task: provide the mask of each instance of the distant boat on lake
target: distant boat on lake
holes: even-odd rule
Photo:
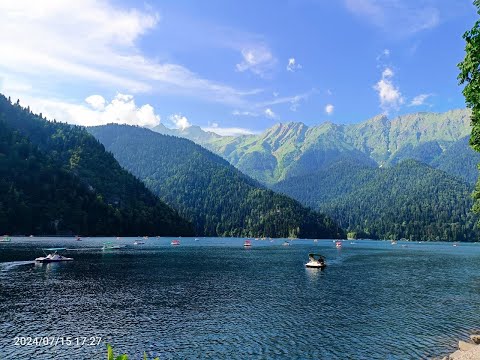
[[[0,238],[0,243],[7,243],[11,242],[11,238],[7,236],[2,236],[4,237]]]
[[[246,247],[251,247],[252,245],[250,240],[245,240],[243,246]]]
[[[289,246],[292,244],[288,241],[286,241],[281,245],[284,246]]]
[[[140,240],[136,240],[134,243],[134,245],[140,245],[145,244],[145,242]]]
[[[116,250],[120,249],[125,247],[125,245],[113,245],[113,243],[111,242],[105,242],[102,248],[103,251]]]
[[[171,245],[176,246],[180,245],[180,240],[172,240],[171,243]]]
[[[341,248],[342,246],[342,242],[340,241],[336,241],[335,244],[336,248]]]

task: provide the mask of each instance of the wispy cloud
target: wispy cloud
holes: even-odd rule
[[[397,110],[404,103],[404,99],[398,87],[394,85],[393,81],[394,73],[392,69],[387,67],[383,70],[381,78],[375,85],[374,88],[378,93],[381,108],[387,113],[392,110]]]
[[[286,68],[286,70],[290,72],[294,72],[297,70],[298,70],[302,69],[302,65],[298,63],[297,63],[295,58],[289,58],[288,61]]]
[[[201,128],[205,131],[213,132],[219,135],[224,136],[232,136],[251,135],[257,133],[254,131],[246,128],[234,127],[221,127],[218,123],[213,122],[215,123],[208,124],[210,125],[206,127]]]
[[[92,86],[111,90],[113,88],[130,93],[147,92],[165,93],[200,98],[207,101],[216,102],[237,106],[248,103],[248,98],[261,90],[241,90],[228,85],[204,78],[182,65],[150,58],[144,55],[137,45],[140,38],[155,28],[161,20],[160,14],[150,9],[127,9],[106,1],[87,0],[74,2],[48,0],[42,1],[0,1],[0,12],[2,55],[0,59],[0,71],[7,74],[16,74],[34,84],[61,84],[67,79],[70,84]],[[254,58],[262,55],[255,53]]]
[[[415,96],[409,104],[408,106],[419,106],[424,105],[426,104],[426,100],[432,96],[434,94],[420,94],[416,96]]]
[[[381,0],[344,0],[347,9],[358,16],[389,33],[405,36],[411,35],[418,32],[436,27],[440,21],[440,13],[438,9],[432,6],[430,1],[420,0],[407,4],[407,2],[398,0],[391,0],[387,1]]]
[[[277,61],[271,52],[269,48],[265,45],[259,45],[255,46],[250,46],[245,48],[241,50],[242,57],[242,61],[236,65],[237,71],[243,72],[248,70],[255,74],[263,77],[269,74],[276,62]]]

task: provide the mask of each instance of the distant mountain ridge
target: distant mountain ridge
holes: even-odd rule
[[[330,218],[305,207],[298,202],[284,195],[275,193],[236,169],[224,159],[189,140],[171,136],[162,135],[144,128],[113,124],[104,126],[91,127],[87,130],[96,137],[108,150],[112,152],[121,165],[143,180],[145,184],[163,200],[176,209],[194,224],[198,235],[211,236],[285,237],[324,238],[333,238],[344,237],[345,233]]]
[[[209,132],[205,132],[198,127],[174,130],[160,127],[152,130],[190,139],[220,155],[242,171],[263,183],[270,185],[290,177],[308,174],[328,167],[334,163],[348,159],[372,166],[391,166],[403,160],[412,158],[439,168],[444,167],[439,157],[457,142],[468,136],[470,132],[470,109],[462,109],[439,113],[416,113],[399,116],[391,120],[383,114],[358,124],[342,125],[327,122],[310,127],[302,123],[292,122],[284,124],[277,124],[258,135],[246,135],[235,137],[225,137]],[[474,152],[465,147],[464,152],[469,155],[476,156]]]

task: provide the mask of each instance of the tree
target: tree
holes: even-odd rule
[[[480,20],[477,20],[471,30],[465,32],[463,36],[466,43],[465,50],[465,58],[458,65],[460,72],[458,79],[460,85],[466,84],[463,91],[467,107],[472,109],[471,121],[472,125],[472,130],[470,140],[470,144],[473,149],[480,152]],[[476,185],[473,195],[475,202],[474,201],[473,211],[480,214],[480,179]],[[477,7],[477,12],[480,16],[480,0],[474,0],[473,4]]]

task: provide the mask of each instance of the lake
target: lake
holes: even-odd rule
[[[218,359],[419,359],[448,354],[455,349],[458,340],[467,338],[470,331],[480,327],[480,244],[420,243],[400,243],[393,245],[384,241],[344,241],[342,249],[336,249],[333,240],[293,240],[291,246],[282,246],[283,239],[252,241],[252,249],[243,249],[243,239],[219,238],[181,238],[181,246],[170,246],[171,238],[150,238],[142,245],[133,245],[135,238],[85,238],[80,243],[71,238],[12,238],[12,242],[0,245],[0,359],[106,359],[106,342],[112,344],[116,353],[128,353],[131,359],[141,359],[145,350],[150,357],[158,356],[162,359],[212,358]],[[75,259],[71,263],[37,264],[30,261],[43,254],[41,247],[64,247],[71,249],[62,253]],[[305,269],[309,251],[326,255],[328,265],[325,270]],[[20,344],[21,337],[52,337],[56,344]],[[105,241],[128,245],[121,250],[102,251],[101,247]],[[93,344],[82,341],[97,336]],[[69,336],[73,343],[65,343]]]

